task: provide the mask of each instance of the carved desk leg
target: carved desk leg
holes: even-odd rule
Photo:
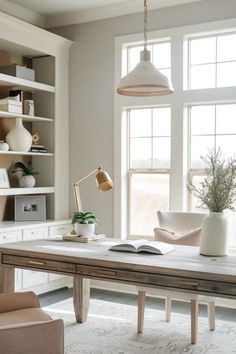
[[[0,293],[13,292],[14,290],[14,267],[0,265]]]
[[[82,323],[86,322],[89,308],[90,294],[90,280],[84,278],[80,276],[76,276],[78,277],[73,277],[73,297],[74,309],[77,323]]]

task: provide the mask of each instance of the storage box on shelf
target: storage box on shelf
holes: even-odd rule
[[[36,176],[36,188],[18,188],[14,180],[10,178],[11,188],[0,189],[0,238],[0,242],[20,241],[28,238],[47,237],[60,228],[64,230],[71,227],[70,222],[59,222],[68,218],[69,214],[68,142],[68,94],[67,90],[68,74],[68,58],[71,41],[11,17],[0,12],[0,47],[1,65],[7,66],[12,64],[12,60],[18,60],[21,66],[23,56],[35,72],[35,81],[14,76],[14,72],[8,73],[0,73],[0,98],[9,97],[9,91],[16,90],[21,90],[21,98],[25,97],[34,102],[34,116],[15,112],[5,112],[0,108],[0,140],[4,140],[7,133],[14,126],[16,118],[21,118],[24,126],[30,133],[38,132],[40,137],[39,144],[45,146],[48,152],[14,151],[0,151],[0,168],[9,169],[13,162],[20,161],[26,163],[30,162],[39,175]],[[12,201],[15,195],[27,195],[30,194],[46,194],[46,200],[47,219],[53,221],[27,223],[23,222],[17,224],[14,220],[14,207]],[[17,289],[30,288],[35,280],[37,292],[46,291],[65,283],[65,279],[45,274],[39,276],[37,280],[34,274],[21,271],[17,273]],[[3,220],[12,220],[10,223]],[[61,169],[63,165],[63,174]]]

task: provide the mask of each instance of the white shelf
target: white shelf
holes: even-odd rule
[[[30,156],[55,156],[53,155],[55,154],[51,153],[29,152],[13,151],[0,151],[0,155],[13,155]]]
[[[36,194],[52,194],[55,192],[55,188],[53,187],[35,187],[33,188],[12,188],[0,189],[0,196],[21,195]]]
[[[32,116],[21,114],[12,113],[3,111],[0,111],[0,118],[9,118],[13,119],[17,118],[21,118],[25,121],[33,122],[35,121],[52,122],[53,122],[53,119],[51,118],[40,117],[36,116]]]
[[[30,92],[37,91],[41,91],[53,93],[55,92],[55,87],[53,86],[40,83],[15,77],[13,76],[7,75],[0,73],[0,85],[3,86],[14,86],[14,88],[18,88],[27,91],[32,91]]]

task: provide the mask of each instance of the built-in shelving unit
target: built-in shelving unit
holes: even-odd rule
[[[68,64],[69,48],[73,42],[2,13],[0,13],[0,65],[10,65],[14,63],[31,67],[35,72],[35,81],[25,79],[0,73],[0,98],[7,98],[9,90],[23,90],[23,99],[30,99],[34,100],[35,116],[8,112],[0,110],[0,139],[4,139],[14,125],[14,120],[21,117],[24,127],[31,133],[39,133],[39,145],[43,145],[49,152],[0,151],[0,167],[9,170],[14,162],[21,161],[26,164],[30,163],[39,174],[35,176],[37,185],[33,188],[16,188],[17,183],[15,174],[9,174],[10,188],[0,190],[0,207],[11,207],[12,210],[2,213],[2,222],[10,220],[14,221],[13,203],[8,203],[7,199],[11,200],[13,195],[34,195],[43,194],[47,195],[46,202],[47,219],[55,220],[68,219],[69,206],[68,135],[68,96],[67,87],[68,77]]]
[[[52,153],[48,153],[32,152],[27,152],[11,151],[0,151],[0,155],[11,155],[28,156],[54,156],[54,154]]]
[[[23,114],[19,114],[2,111],[0,111],[0,118],[10,118],[8,119],[22,118],[23,121],[27,122],[33,122],[37,121],[42,122],[53,122],[53,119],[51,118],[41,117],[35,116],[31,116]]]
[[[38,144],[44,146],[50,152],[44,153],[13,151],[0,151],[0,168],[5,168],[9,172],[13,163],[19,161],[26,163],[30,162],[35,171],[40,173],[35,176],[37,185],[33,188],[16,188],[17,182],[15,174],[8,173],[11,188],[0,188],[0,243],[14,242],[40,238],[40,239],[67,233],[71,228],[71,222],[69,218],[69,156],[68,147],[69,143],[68,122],[68,66],[69,50],[72,42],[68,40],[0,12],[0,65],[7,65],[14,63],[21,65],[27,64],[35,70],[35,82],[0,73],[0,99],[8,96],[9,90],[18,89],[23,91],[23,99],[34,99],[35,116],[0,111],[0,139],[5,139],[6,134],[13,128],[15,119],[22,118],[23,125],[31,134],[37,132],[40,138]],[[17,269],[15,279],[16,290],[32,290],[38,292],[44,292],[68,285],[69,277]],[[47,221],[14,221],[14,196],[24,195],[24,200],[28,195],[35,196],[40,194],[46,196],[46,211]]]
[[[15,88],[20,89],[26,91],[34,92],[38,91],[42,91],[50,93],[55,93],[55,87],[51,85],[44,84],[37,82],[23,79],[12,76],[7,75],[0,73],[0,86],[12,86]]]
[[[0,196],[5,196],[20,195],[45,194],[52,194],[55,192],[55,188],[53,187],[34,187],[32,188],[12,188],[0,189]]]

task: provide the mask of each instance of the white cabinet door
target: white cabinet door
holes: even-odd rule
[[[39,285],[44,284],[48,282],[48,273],[41,272],[28,270],[23,270],[23,287],[24,289]],[[43,227],[41,228],[35,228],[23,230],[23,239],[24,241],[28,240],[32,240],[45,238],[48,237],[48,229],[47,227]]]
[[[14,242],[21,241],[22,237],[22,235],[21,231],[11,231],[9,232],[0,232],[0,244],[2,244]],[[22,289],[22,270],[18,269],[15,269],[15,290],[18,291]]]
[[[23,230],[23,239],[24,241],[29,240],[42,239],[48,237],[48,228],[46,227],[39,227],[41,228],[37,228],[27,229]]]

